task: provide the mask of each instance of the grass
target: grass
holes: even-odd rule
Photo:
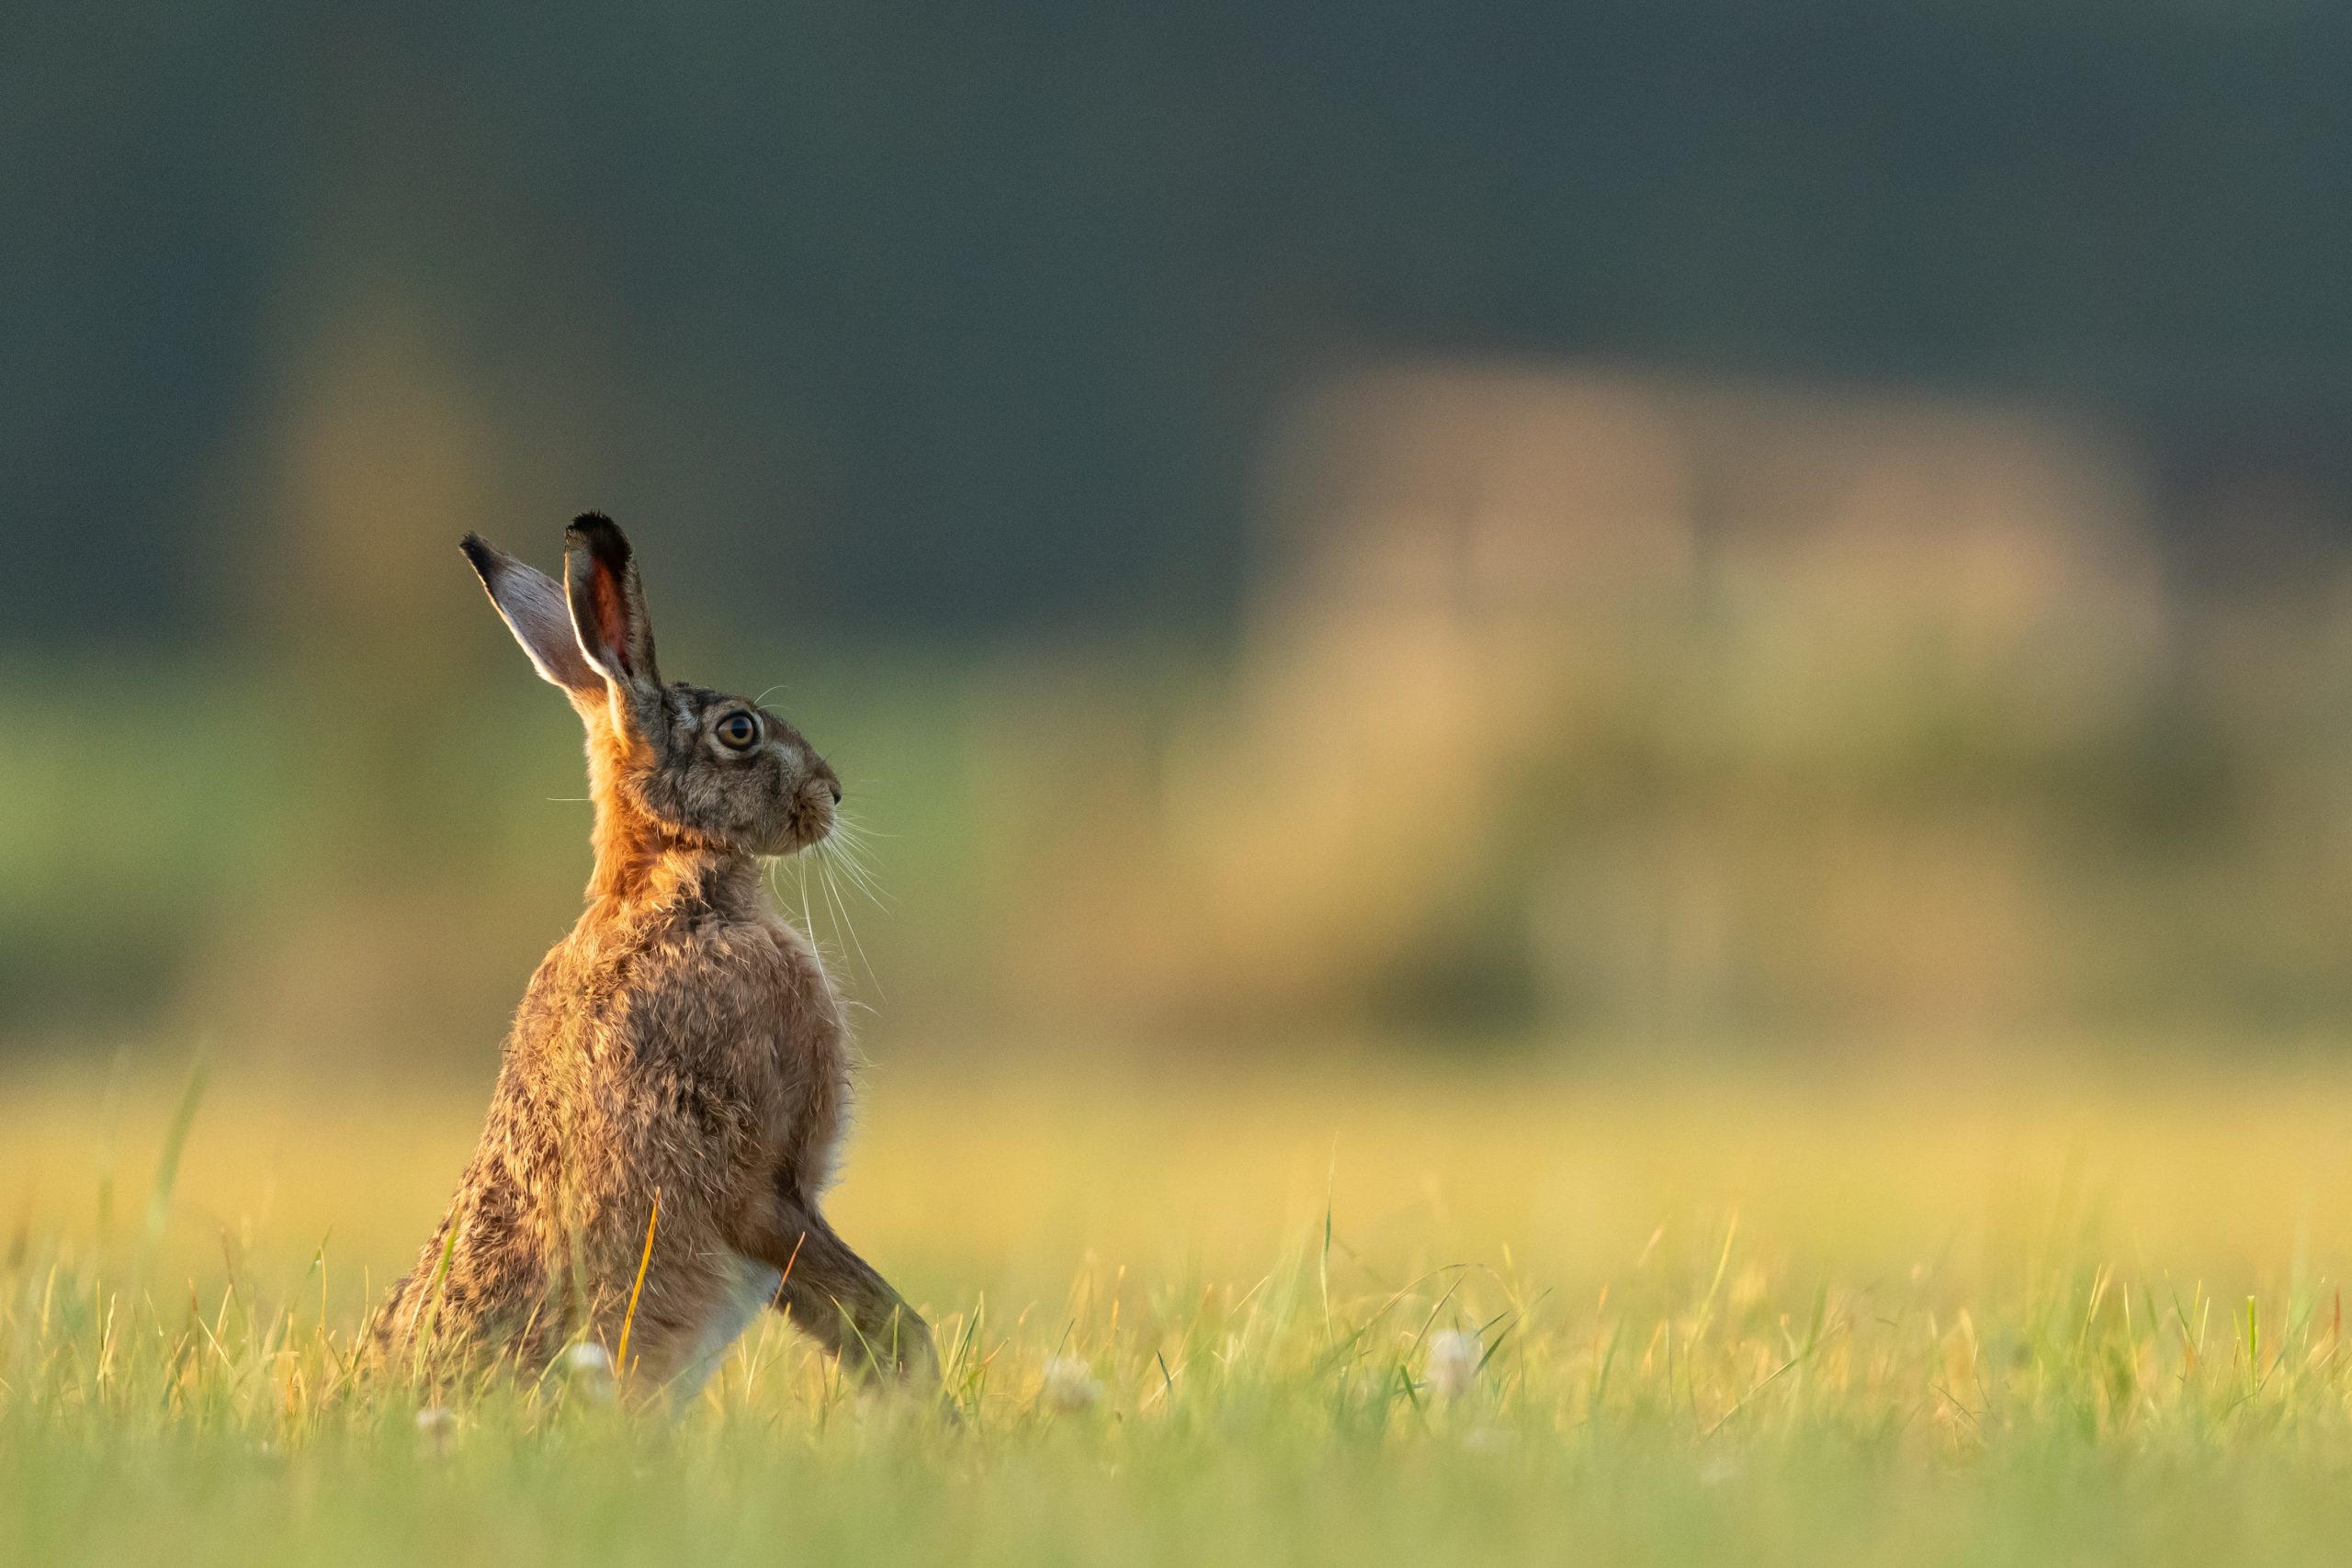
[[[703,1399],[674,1422],[611,1401],[593,1375],[485,1392],[421,1423],[418,1396],[355,1388],[345,1374],[353,1327],[376,1285],[407,1263],[472,1135],[479,1100],[453,1089],[329,1093],[224,1067],[212,1080],[19,1074],[0,1106],[0,1212],[17,1215],[0,1272],[0,1562],[2252,1562],[2336,1561],[2352,1510],[2352,1376],[2338,1283],[2352,1260],[2352,1079],[2323,1067],[2083,1077],[1460,1073],[1356,1065],[1295,1076],[1192,1066],[1181,1082],[1040,1073],[988,1079],[949,1066],[876,1077],[836,1219],[937,1323],[955,1418],[853,1390],[778,1323],[757,1331]],[[1464,1386],[1431,1373],[1440,1335],[1472,1336],[1479,1360]]]

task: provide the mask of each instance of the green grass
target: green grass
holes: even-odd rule
[[[758,1331],[706,1395],[676,1420],[608,1398],[594,1378],[439,1395],[354,1383],[350,1340],[374,1272],[402,1262],[475,1111],[462,1096],[363,1108],[229,1079],[206,1107],[163,1082],[106,1109],[70,1079],[16,1086],[0,1134],[31,1159],[12,1171],[22,1219],[0,1272],[0,1562],[2222,1562],[2337,1561],[2352,1518],[2352,1375],[2336,1278],[2352,1243],[2340,1170],[2352,1092],[2333,1075],[2141,1083],[1845,1087],[1443,1078],[1358,1071],[1351,1081],[1241,1078],[1189,1093],[1122,1083],[881,1081],[837,1213],[934,1314],[948,1374],[940,1407],[858,1393],[778,1323]],[[1430,1362],[1439,1335],[1473,1335],[1484,1361],[1450,1391]],[[93,1193],[62,1152],[103,1144],[119,1191]],[[276,1184],[273,1140],[304,1168],[299,1201]],[[309,1230],[327,1212],[352,1221],[348,1242]],[[390,1115],[402,1123],[375,1145],[356,1130]]]

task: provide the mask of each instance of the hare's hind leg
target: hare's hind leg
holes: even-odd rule
[[[842,1358],[843,1363],[869,1375],[887,1373],[906,1380],[935,1382],[939,1372],[931,1333],[925,1322],[871,1266],[855,1254],[813,1209],[798,1209],[779,1224],[767,1238],[760,1258],[783,1273],[775,1301],[797,1326]]]
[[[763,1308],[776,1301],[780,1270],[763,1261],[730,1253],[725,1281],[680,1368],[666,1386],[673,1408],[682,1409],[693,1402],[745,1329],[758,1317]]]

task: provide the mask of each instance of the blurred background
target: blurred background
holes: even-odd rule
[[[1227,1059],[1405,1051],[1453,1057],[2309,1050],[2352,1017],[2352,15],[2295,2],[1710,0],[1544,6],[13,6],[0,102],[0,1053],[19,1062],[93,1061],[139,1040],[377,1080],[487,1070],[524,976],[571,920],[588,864],[576,722],[498,626],[454,547],[470,528],[547,567],[574,511],[609,510],[638,540],[668,673],[770,696],[839,766],[884,897],[778,874],[837,955],[876,1057]]]

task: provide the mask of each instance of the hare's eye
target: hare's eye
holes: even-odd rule
[[[748,750],[759,740],[760,727],[756,719],[747,713],[738,712],[729,715],[717,725],[715,733],[722,744],[734,750]]]

